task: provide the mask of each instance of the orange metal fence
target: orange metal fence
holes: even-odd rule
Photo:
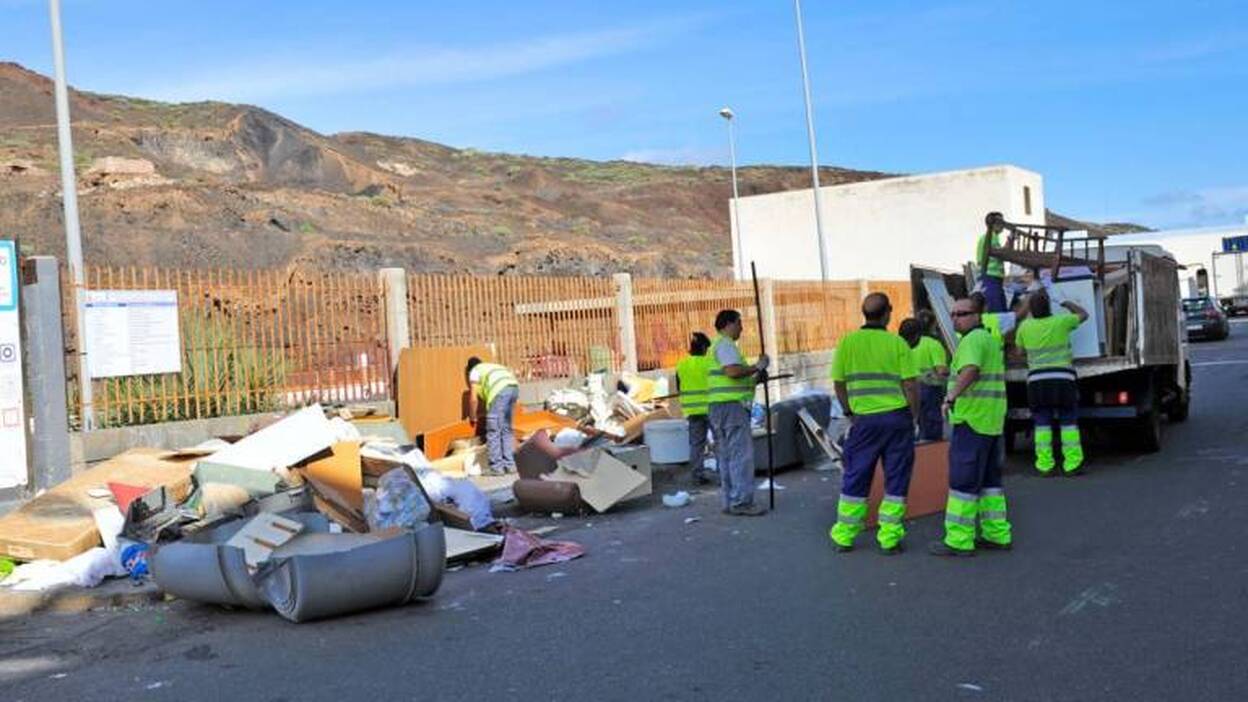
[[[262,271],[184,271],[150,268],[89,266],[85,269],[87,290],[173,290],[177,291],[181,362],[181,373],[94,379],[92,410],[97,428],[251,413],[296,406],[314,401],[345,402],[385,399],[390,395],[390,373],[380,286],[375,275],[276,270]],[[81,426],[74,314],[69,278],[63,274],[63,300],[72,425]]]
[[[384,399],[392,395],[382,287],[376,275],[277,270],[261,271],[184,271],[150,268],[89,266],[86,271],[88,290],[177,290],[182,372],[94,380],[92,409],[97,428],[251,413],[297,406],[311,401],[348,402]],[[407,302],[411,342],[415,346],[493,345],[499,361],[512,367],[522,379],[567,378],[602,368],[619,371],[627,358],[621,347],[621,312],[616,284],[610,277],[582,278],[409,275]],[[731,306],[744,316],[743,352],[752,356],[760,351],[753,288],[749,281],[644,279],[631,280],[633,321],[639,371],[671,367],[685,353],[693,330],[713,336],[716,311]],[[830,350],[840,337],[860,324],[858,305],[864,291],[883,291],[893,300],[894,324],[910,312],[909,283],[896,281],[831,283],[776,281],[771,286],[777,347],[772,355]],[[72,425],[81,426],[73,299],[65,281],[64,316]]]
[[[408,304],[411,341],[414,346],[451,346],[494,344],[497,360],[509,366],[523,379],[570,377],[601,368],[614,369],[620,367],[615,288],[610,278],[506,277],[414,275],[408,276]]]

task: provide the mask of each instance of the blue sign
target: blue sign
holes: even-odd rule
[[[1248,251],[1248,234],[1234,237],[1225,237],[1222,239],[1223,251],[1227,253],[1236,252]]]

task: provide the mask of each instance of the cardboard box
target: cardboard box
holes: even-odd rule
[[[948,441],[922,443],[916,446],[916,456],[907,499],[906,519],[944,512],[948,494]],[[875,526],[879,505],[883,498],[885,481],[881,464],[877,464],[869,497],[868,526]]]
[[[623,497],[621,501],[628,501],[653,494],[653,470],[649,447],[644,445],[626,445],[624,446],[609,446],[605,449],[615,458],[627,465],[643,477],[645,482]]]
[[[570,455],[560,460],[558,469],[553,473],[542,476],[546,480],[570,482],[577,484],[583,500],[598,512],[605,512],[645,483],[646,479],[639,473],[607,453],[601,447]]]

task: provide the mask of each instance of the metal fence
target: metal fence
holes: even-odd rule
[[[94,379],[92,410],[97,428],[253,413],[297,406],[310,402],[353,402],[386,399],[392,396],[384,291],[378,275],[298,271],[184,271],[150,268],[93,266],[86,269],[88,290],[176,290],[181,343],[181,373]],[[634,353],[638,370],[671,368],[686,350],[693,330],[712,334],[716,311],[729,306],[742,312],[747,332],[741,344],[746,355],[758,354],[757,314],[750,282],[703,280],[408,275],[406,302],[412,346],[493,345],[497,358],[527,380],[575,377],[595,369],[623,370]],[[774,355],[831,350],[840,336],[859,325],[858,304],[865,291],[888,292],[899,319],[910,307],[909,283],[895,281],[831,283],[776,281],[763,284],[773,309]],[[81,427],[74,311],[67,275],[62,275],[71,423]],[[631,337],[634,349],[623,348]]]
[[[87,290],[173,290],[177,292],[181,361],[181,373],[94,379],[92,409],[97,428],[253,413],[298,406],[312,401],[345,402],[385,399],[390,395],[390,373],[380,286],[376,275],[280,270],[258,271],[184,271],[150,268],[89,266],[85,269]],[[69,277],[62,273],[71,424],[81,426],[76,335]]]

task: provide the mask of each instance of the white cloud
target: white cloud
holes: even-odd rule
[[[1192,190],[1184,190],[1162,193],[1146,198],[1141,204],[1141,209],[1123,218],[1129,221],[1143,222],[1155,227],[1169,228],[1232,225],[1244,223],[1248,217],[1248,185],[1239,185]]]
[[[181,77],[176,82],[139,89],[140,94],[171,101],[212,100],[255,102],[279,98],[302,97],[357,93],[382,89],[468,83],[507,78],[642,49],[672,36],[695,20],[676,20],[640,27],[558,35],[476,47],[414,47],[373,60],[337,60],[321,57],[275,60],[260,58],[230,67],[213,69],[210,73]]]
[[[696,147],[681,147],[672,149],[652,148],[645,148],[629,151],[620,156],[621,160],[643,163],[665,165],[693,165],[700,166],[724,164],[728,159],[727,149]]]

